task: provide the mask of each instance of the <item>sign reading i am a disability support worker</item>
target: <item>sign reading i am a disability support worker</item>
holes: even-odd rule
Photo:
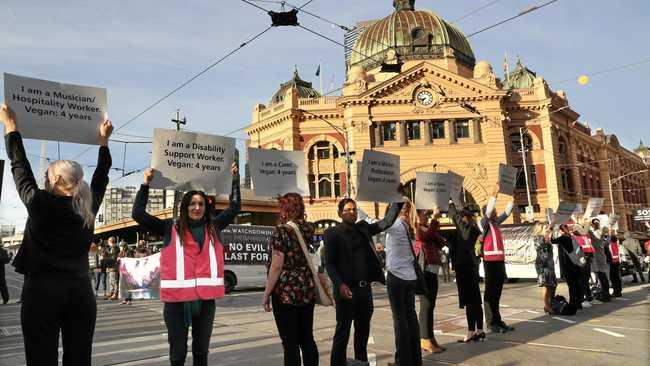
[[[154,169],[154,178],[151,184],[152,188],[166,189],[183,191],[196,190],[201,190],[209,194],[230,194],[232,186],[231,166],[235,155],[235,139],[221,136],[164,129],[154,129],[154,135],[151,167]]]
[[[273,197],[293,192],[305,196],[309,196],[309,190],[305,162],[305,157],[303,151],[293,151],[271,150],[249,148],[249,159],[250,171],[254,190],[256,195]]]
[[[356,199],[362,201],[387,202],[389,203],[402,201],[401,194],[397,192],[400,182],[400,158],[399,156],[372,150],[364,150],[363,159],[361,166],[361,172],[359,176],[357,195]]]
[[[99,136],[99,125],[104,119],[107,114],[107,100],[106,89],[93,87],[68,84],[20,76],[4,73],[4,88],[5,102],[16,114],[21,134],[24,138],[31,139],[49,140],[85,144],[98,144]]]

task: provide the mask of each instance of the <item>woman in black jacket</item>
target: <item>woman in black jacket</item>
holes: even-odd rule
[[[478,261],[475,252],[475,244],[480,235],[474,216],[467,210],[458,211],[453,203],[450,202],[449,213],[457,230],[455,243],[450,247],[450,253],[451,259],[456,275],[456,282],[459,298],[459,308],[465,308],[468,326],[468,331],[466,337],[458,342],[467,343],[473,341],[481,340],[485,338],[485,334],[483,330],[483,312],[479,284]]]
[[[28,215],[22,243],[14,262],[17,271],[25,275],[21,308],[21,324],[25,347],[26,363],[31,366],[56,365],[58,361],[58,347],[59,333],[63,333],[63,365],[90,365],[92,341],[96,318],[96,301],[88,275],[88,254],[92,239],[95,217],[103,198],[108,181],[111,158],[108,147],[108,139],[113,129],[111,122],[106,120],[100,124],[98,140],[100,146],[98,161],[90,186],[83,179],[83,171],[80,165],[74,161],[60,160],[52,162],[48,167],[45,178],[45,189],[39,189],[27,158],[13,112],[4,104],[0,111],[0,116],[5,128],[5,143],[17,191],[27,209]],[[43,306],[43,299],[48,299],[47,306]]]

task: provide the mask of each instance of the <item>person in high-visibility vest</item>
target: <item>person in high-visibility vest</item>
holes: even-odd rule
[[[589,283],[592,269],[591,269],[595,251],[591,239],[588,235],[588,230],[581,224],[577,223],[573,225],[573,237],[580,246],[585,256],[586,264],[585,266],[581,268],[582,275],[581,282],[585,298],[585,302],[582,303],[583,307],[589,307],[591,306],[590,302],[593,301],[593,296],[590,285]]]
[[[610,301],[609,282],[607,275],[610,271],[608,263],[610,263],[609,252],[605,248],[609,242],[609,229],[607,228],[600,229],[600,222],[597,218],[596,219],[591,220],[591,226],[588,235],[591,240],[592,247],[594,248],[594,259],[592,263],[592,270],[596,275],[598,284],[601,291],[594,297],[603,302]]]
[[[514,202],[512,200],[508,203],[504,212],[498,215],[495,209],[499,189],[499,185],[497,184],[489,201],[485,209],[484,216],[481,220],[479,227],[482,233],[483,243],[483,264],[485,275],[485,283],[484,304],[486,322],[489,329],[493,332],[503,333],[514,330],[514,327],[509,326],[502,320],[499,309],[500,298],[502,293],[503,285],[507,277],[505,267],[505,253],[503,240],[499,225],[505,221],[509,217],[512,212]]]
[[[622,288],[620,268],[620,249],[617,236],[611,235],[609,246],[607,248],[611,254],[610,273],[610,277],[612,285],[613,291],[612,297],[622,297]]]
[[[224,249],[219,239],[219,232],[232,223],[240,210],[240,200],[239,175],[237,166],[233,163],[232,169],[232,189],[229,201],[229,207],[217,215],[206,194],[201,191],[190,191],[184,194],[180,202],[179,217],[176,222],[164,221],[147,213],[146,208],[149,191],[149,185],[153,178],[153,169],[146,169],[144,173],[144,181],[136,195],[133,208],[132,217],[144,230],[163,237],[163,248],[160,255],[160,299],[164,303],[163,314],[168,336],[170,362],[172,366],[184,365],[187,352],[188,329],[192,326],[192,353],[194,366],[208,366],[208,351],[215,312],[215,299],[225,296],[224,281]]]

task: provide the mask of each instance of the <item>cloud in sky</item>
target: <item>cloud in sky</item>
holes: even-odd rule
[[[3,4],[6,11],[0,29],[0,71],[57,81],[106,87],[108,91],[110,116],[117,127],[205,67],[269,25],[267,14],[236,0],[203,0],[184,2],[165,0],[90,2],[67,0],[54,2],[7,0]],[[561,0],[552,5],[474,37],[470,41],[478,60],[488,60],[499,75],[505,50],[510,54],[512,68],[518,54],[528,67],[552,82],[650,57],[646,36],[650,2],[643,0],[616,2],[601,0]],[[273,29],[137,120],[120,132],[151,136],[153,127],[172,127],[170,120],[178,107],[190,122],[189,129],[214,133],[224,133],[249,124],[254,103],[266,103],[277,87],[291,77],[294,65],[298,65],[301,76],[319,86],[314,74],[319,61],[323,61],[323,77],[326,91],[333,73],[337,87],[342,83],[345,74],[342,48],[295,27]],[[588,86],[580,87],[574,81],[557,86],[567,91],[570,103],[592,127],[604,127],[607,132],[615,132],[627,148],[633,148],[640,138],[650,141],[647,117],[650,113],[645,90],[650,81],[650,63],[633,68],[593,78]],[[392,11],[392,0],[315,0],[304,9],[350,27],[358,21],[384,17]],[[494,5],[459,22],[458,26],[467,34],[497,22],[540,2],[532,0],[502,0]],[[488,2],[471,0],[457,1],[417,0],[416,9],[432,9],[446,19],[453,20]],[[3,221],[25,216],[16,195],[11,178],[6,168],[0,214]],[[150,145],[129,145],[126,170],[141,169],[149,163]],[[343,31],[303,13],[299,15],[300,23],[342,42]],[[75,144],[61,144],[62,158],[70,158],[86,148]],[[111,144],[115,166],[122,167],[122,144]],[[91,149],[79,162],[94,165],[97,149]],[[39,154],[39,143],[27,141],[28,153]],[[57,157],[57,144],[48,142],[47,156]],[[259,2],[261,6],[278,10],[278,5]],[[3,150],[0,159],[7,159]]]

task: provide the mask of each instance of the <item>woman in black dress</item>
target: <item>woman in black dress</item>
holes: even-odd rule
[[[542,223],[536,223],[532,234],[535,242],[535,246],[537,254],[535,265],[538,278],[538,285],[543,288],[544,312],[552,315],[551,300],[555,295],[555,291],[557,287],[557,280],[555,272],[555,265],[553,251],[553,245],[550,237],[552,230],[551,224],[546,229]]]
[[[456,284],[458,289],[459,303],[460,308],[465,308],[468,326],[468,332],[464,339],[457,341],[466,343],[472,341],[482,340],[486,337],[483,328],[483,313],[479,283],[478,260],[476,256],[474,247],[480,233],[474,217],[469,211],[465,210],[458,211],[453,203],[450,203],[449,214],[457,230],[456,239],[454,243],[450,246],[450,253],[451,259],[456,275]]]

